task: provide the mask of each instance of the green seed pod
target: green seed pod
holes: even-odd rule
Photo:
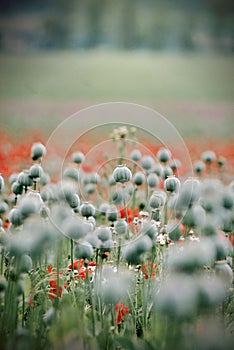
[[[159,179],[157,175],[153,173],[149,174],[147,177],[147,181],[148,185],[150,188],[154,188],[154,187],[158,186],[159,182]]]
[[[164,166],[163,168],[163,172],[162,177],[164,180],[171,176],[173,176],[173,173],[172,169],[168,166]]]
[[[86,241],[82,241],[75,245],[74,250],[74,256],[78,259],[89,259],[93,256],[94,252],[92,245],[88,242]]]
[[[16,290],[18,296],[19,296],[25,293],[25,284],[23,280],[19,280],[17,281]]]
[[[223,261],[217,261],[215,265],[215,272],[217,277],[219,277],[226,287],[230,287],[232,285],[233,281],[233,272],[231,268],[226,262],[225,260]]]
[[[141,167],[145,170],[149,170],[153,167],[155,163],[154,159],[150,156],[146,156],[148,155],[144,156],[143,156],[141,160]]]
[[[102,203],[99,207],[98,211],[102,216],[106,216],[106,213],[109,208],[109,204],[107,203]]]
[[[165,163],[169,161],[171,157],[171,153],[169,149],[163,148],[159,150],[157,154],[157,157],[160,162]]]
[[[102,241],[106,241],[111,239],[112,238],[112,234],[110,228],[108,227],[102,226],[104,227],[100,227],[96,230],[96,234],[98,238]]]
[[[19,269],[21,273],[28,273],[32,268],[32,260],[30,256],[26,254],[25,254],[21,256],[20,262]]]
[[[132,178],[132,174],[130,170],[127,166],[123,165],[118,165],[114,170],[112,175],[113,175],[114,180],[118,183],[118,182],[123,183],[125,183],[131,180]]]
[[[153,222],[147,221],[143,221],[140,226],[140,234],[150,236],[148,237],[152,240],[156,237],[157,233],[157,229]]]
[[[1,203],[0,201],[0,215],[7,213],[9,209],[9,207],[7,203],[2,201]]]
[[[128,230],[128,225],[125,219],[121,219],[117,220],[114,224],[114,228],[117,234],[120,235],[124,235]]]
[[[34,161],[39,159],[45,155],[46,153],[46,149],[44,145],[40,143],[37,143],[33,144],[33,145],[31,149],[31,155],[33,161],[34,159]]]
[[[145,176],[142,172],[138,171],[140,172],[135,173],[133,177],[133,183],[138,186],[142,185],[145,181]]]
[[[196,161],[194,164],[194,170],[196,174],[200,174],[204,172],[206,168],[205,163],[202,161]]]
[[[78,182],[79,178],[79,175],[77,169],[70,167],[71,168],[66,168],[63,173],[63,178],[68,179],[75,180],[73,181]]]
[[[101,245],[101,241],[100,241],[95,233],[96,232],[91,232],[93,233],[88,233],[85,237],[85,241],[91,244],[91,246],[95,249],[99,249]]]
[[[22,225],[23,221],[23,218],[21,212],[18,208],[13,208],[9,213],[9,219],[12,224],[13,225],[17,227],[18,226]]]
[[[117,220],[119,216],[119,213],[116,207],[116,206],[111,205],[110,207],[109,205],[108,211],[107,209],[106,216],[107,220],[113,222]]]
[[[209,164],[213,163],[216,159],[216,155],[215,152],[211,151],[206,151],[202,153],[201,158],[205,163]]]
[[[40,165],[36,165],[36,164],[32,166],[31,167],[29,170],[29,176],[34,179],[37,178],[38,178],[43,174],[43,170],[41,166]]]
[[[14,173],[10,175],[9,180],[10,185],[12,186],[15,181],[16,183],[19,174],[18,173]]]
[[[172,170],[176,170],[180,168],[181,167],[181,163],[180,160],[176,159],[172,159],[169,164],[169,166],[170,166]]]
[[[18,183],[19,182],[14,182],[12,185],[11,189],[13,193],[17,196],[17,195],[21,195],[23,192],[23,186]]]
[[[177,178],[173,176],[174,177],[168,177],[168,178],[164,180],[164,189],[169,192],[178,192],[180,187],[180,180]]]
[[[158,208],[162,206],[166,203],[167,197],[166,193],[160,190],[158,191],[154,191],[149,200],[149,206],[153,209],[154,209]]]
[[[87,218],[91,216],[95,216],[96,209],[95,208],[91,203],[85,202],[80,206],[80,210],[79,211],[81,215]]]
[[[72,154],[72,161],[77,164],[80,164],[84,162],[85,158],[84,154],[81,152],[76,152]]]
[[[88,233],[89,227],[85,225],[85,223],[80,219],[75,217],[73,218],[67,218],[64,223],[62,227],[64,234],[71,239],[76,240],[78,240],[85,237],[86,234]]]
[[[132,151],[130,155],[130,158],[135,162],[139,161],[141,159],[141,155],[142,156],[140,151],[136,149]]]
[[[177,242],[180,238],[182,234],[182,230],[181,229],[180,224],[179,224],[175,222],[169,222],[167,226],[166,227],[166,231],[169,237],[172,241]]]
[[[157,175],[158,177],[162,177],[164,172],[163,167],[160,163],[157,163],[152,167],[151,171]]]

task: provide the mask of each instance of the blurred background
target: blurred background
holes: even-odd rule
[[[112,101],[124,101],[142,104],[154,108],[172,122],[184,138],[199,138],[229,140],[233,137],[234,113],[233,55],[234,51],[234,2],[230,0],[198,0],[194,1],[180,0],[35,0],[0,0],[0,111],[1,129],[19,137],[31,130],[39,130],[47,137],[60,121],[84,107],[97,103]]]

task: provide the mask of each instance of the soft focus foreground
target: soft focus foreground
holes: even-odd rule
[[[189,172],[174,149],[169,149],[150,142],[141,147],[143,142],[139,137],[139,130],[133,127],[119,126],[111,131],[110,138],[117,157],[111,160],[111,149],[106,149],[104,154],[94,153],[92,162],[88,161],[89,138],[72,146],[65,160],[62,174],[54,172],[54,163],[60,156],[59,148],[55,148],[52,155],[47,153],[45,146],[34,136],[30,144],[12,146],[10,136],[2,133],[2,155],[0,184],[1,198],[0,206],[1,228],[0,326],[1,349],[187,349],[231,349],[234,328],[233,319],[233,273],[232,269],[234,226],[234,191],[231,143],[221,148],[204,149],[198,154],[192,143],[190,151],[193,173]]]

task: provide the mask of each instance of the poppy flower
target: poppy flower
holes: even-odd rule
[[[126,208],[128,219],[128,223],[131,224],[133,220],[133,214],[131,208],[127,207]],[[120,218],[125,219],[126,219],[126,214],[123,206],[120,206],[119,210]]]
[[[74,275],[75,273],[74,279],[79,279],[77,280],[84,279],[82,280],[86,279],[86,274],[92,275],[94,267],[96,266],[96,264],[95,262],[91,262],[89,263],[87,269],[84,265],[84,259],[79,259],[81,260],[75,260],[73,264],[74,270]],[[72,264],[69,264],[67,268],[69,273],[70,272],[72,271]]]
[[[149,272],[148,272],[150,269],[151,273],[151,277],[154,278],[156,277],[156,273],[157,265],[151,262],[148,265],[148,266],[145,264],[141,266],[141,269],[144,275],[144,279],[147,280],[149,279]]]
[[[121,302],[115,305],[115,310],[117,313],[117,317],[115,319],[115,323],[117,324],[121,324],[122,321],[124,316],[129,314],[129,310],[128,306],[126,306]]]

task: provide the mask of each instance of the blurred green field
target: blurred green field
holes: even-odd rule
[[[75,112],[81,107],[109,101],[125,101],[139,103],[156,109],[173,123],[183,135],[192,136],[206,135],[231,138],[233,134],[234,108],[233,100],[234,94],[233,56],[215,56],[203,54],[180,54],[137,52],[106,52],[94,50],[81,52],[69,52],[5,54],[0,54],[0,116],[3,127],[13,132],[32,128],[43,129],[48,133],[64,118]]]

